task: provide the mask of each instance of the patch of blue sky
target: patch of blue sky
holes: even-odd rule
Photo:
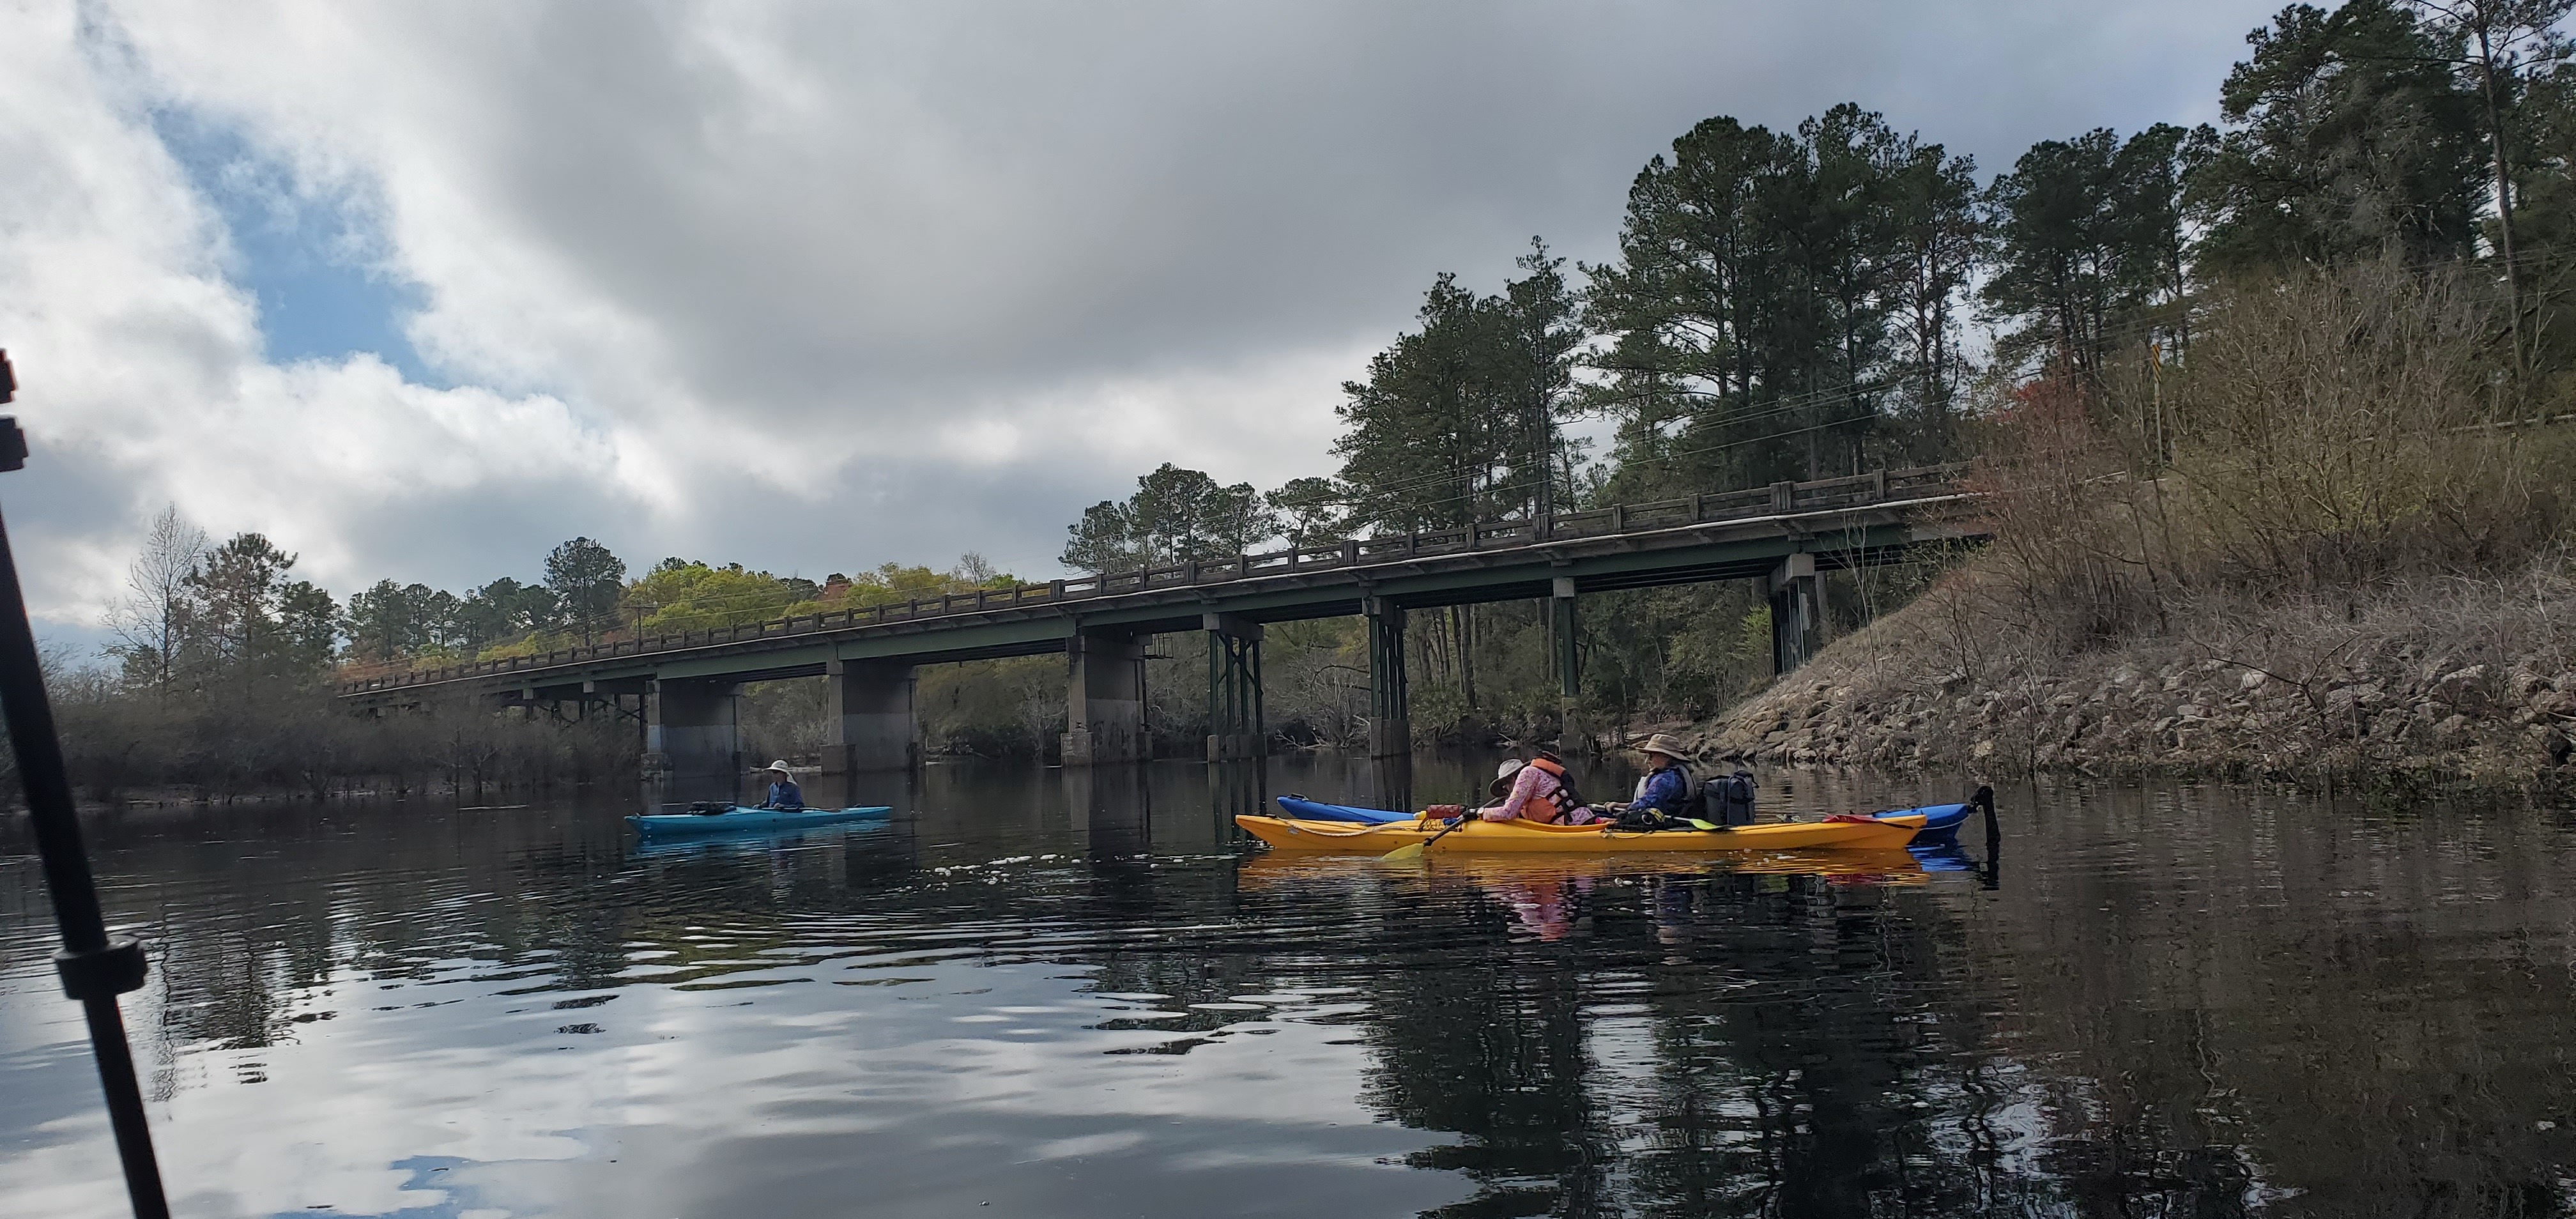
[[[445,388],[450,383],[432,374],[404,334],[403,320],[423,305],[418,287],[388,274],[383,265],[384,238],[370,213],[346,191],[315,191],[299,181],[291,166],[257,148],[236,129],[183,109],[163,108],[152,114],[156,134],[227,228],[233,258],[226,271],[236,285],[254,295],[266,358],[280,364],[312,359],[335,361],[357,352],[371,352],[413,382]]]

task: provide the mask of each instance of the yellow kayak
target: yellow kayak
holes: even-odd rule
[[[1806,876],[1883,885],[1922,885],[1931,879],[1921,860],[1904,848],[1815,849],[1708,854],[1628,853],[1607,856],[1560,853],[1469,854],[1450,856],[1446,841],[1431,850],[1443,865],[1431,873],[1433,880],[1470,884],[1531,883],[1641,877],[1663,875],[1697,879],[1717,873]],[[1349,876],[1348,859],[1311,852],[1268,852],[1247,858],[1238,871],[1238,883],[1257,889]]]
[[[1863,818],[1755,824],[1711,831],[1620,832],[1594,826],[1554,826],[1526,821],[1472,822],[1428,845],[1430,854],[1527,853],[1687,853],[1905,847],[1927,829],[1927,813],[1910,811]],[[1443,831],[1443,822],[1425,817],[1375,825],[1239,814],[1234,823],[1277,851],[1382,853],[1429,840]]]

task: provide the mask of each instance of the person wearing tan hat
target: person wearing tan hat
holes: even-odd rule
[[[1502,803],[1477,810],[1479,818],[1486,821],[1529,820],[1552,824],[1586,824],[1596,818],[1572,786],[1562,760],[1547,751],[1539,751],[1526,763],[1516,758],[1505,759],[1489,787],[1489,795],[1502,799]]]
[[[792,779],[786,760],[773,761],[766,773],[771,776],[766,799],[760,807],[767,809],[790,810],[801,810],[805,807],[800,788]]]
[[[1633,747],[1646,755],[1649,772],[1641,781],[1628,807],[1632,809],[1654,809],[1667,817],[1680,818],[1692,815],[1689,806],[1693,795],[1691,777],[1684,762],[1690,755],[1689,748],[1669,734],[1655,733]]]

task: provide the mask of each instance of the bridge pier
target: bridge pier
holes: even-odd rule
[[[1202,623],[1207,636],[1209,663],[1207,761],[1214,762],[1267,756],[1261,668],[1262,626],[1228,614],[1206,613]]]
[[[911,770],[920,764],[922,749],[920,727],[915,711],[916,667],[900,660],[826,661],[828,739],[822,760],[825,775]]]
[[[1076,630],[1065,640],[1068,669],[1068,729],[1061,738],[1062,763],[1068,767],[1113,764],[1146,760],[1146,742],[1144,731],[1145,680],[1144,639],[1122,633]]]
[[[1371,757],[1410,756],[1409,694],[1405,669],[1405,609],[1378,597],[1366,597],[1362,606],[1369,627],[1371,696],[1369,740]]]
[[[1575,581],[1568,577],[1553,578],[1550,602],[1550,625],[1553,660],[1560,684],[1560,721],[1559,748],[1568,748],[1588,738],[1580,716],[1580,656]]]
[[[1771,614],[1775,675],[1788,674],[1813,657],[1828,641],[1824,576],[1817,570],[1812,553],[1800,552],[1789,555],[1770,575],[1767,584]]]
[[[709,791],[704,798],[729,799],[738,794],[744,765],[740,752],[735,700],[738,684],[729,680],[655,680],[649,682],[644,697],[644,769],[661,784],[685,791]]]

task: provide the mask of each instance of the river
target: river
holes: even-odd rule
[[[155,972],[126,1003],[172,1199],[184,1216],[743,1216],[2552,1215],[2576,1214],[2576,816],[2511,806],[2393,805],[2215,785],[2005,787],[1995,850],[1972,822],[1960,856],[1413,865],[1250,854],[1221,814],[1269,792],[1367,799],[1383,780],[1336,758],[1290,757],[1260,775],[1176,763],[1102,774],[967,764],[859,786],[900,806],[893,822],[690,845],[638,847],[610,793],[493,809],[432,802],[127,809],[87,821],[112,921],[150,942]],[[22,816],[0,821],[0,1213],[80,1218],[122,1214],[122,1193],[76,1008],[52,989],[50,918]],[[1765,811],[1819,812],[1957,798],[1959,784],[1788,772],[1766,777]],[[1423,759],[1411,786],[1426,801],[1467,789],[1465,763]]]

